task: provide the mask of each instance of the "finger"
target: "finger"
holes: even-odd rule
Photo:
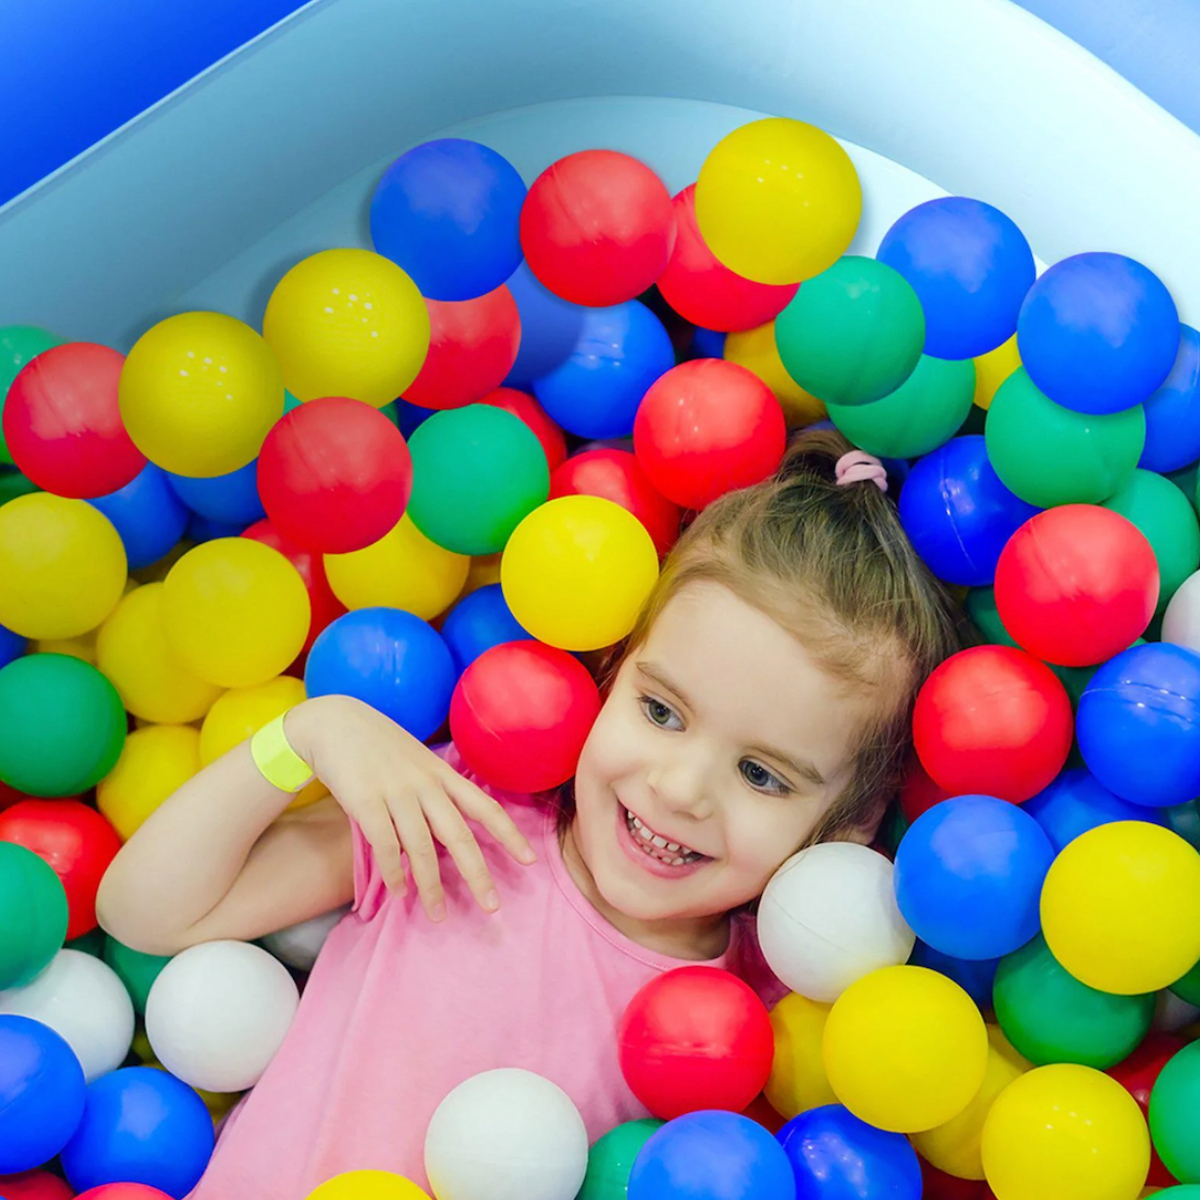
[[[389,811],[385,805],[374,804],[363,814],[355,814],[353,818],[358,824],[371,849],[386,888],[402,896],[406,894],[407,890],[400,838]]]
[[[447,794],[431,789],[419,796],[434,836],[448,851],[480,907],[489,912],[496,911],[500,905],[498,893],[482,852],[475,837],[455,803]]]
[[[445,915],[445,901],[436,849],[423,808],[413,795],[388,799],[388,808],[400,837],[400,842],[406,854],[415,885],[427,914],[434,921],[441,921]]]
[[[445,789],[461,811],[481,824],[518,861],[528,865],[537,861],[537,856],[531,844],[518,828],[505,808],[497,801],[476,785],[451,769],[443,779]]]

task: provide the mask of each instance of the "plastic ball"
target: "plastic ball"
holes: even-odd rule
[[[172,1200],[167,1194],[159,1189],[136,1183],[113,1183],[89,1189],[76,1200]]]
[[[1080,835],[1100,825],[1120,821],[1139,820],[1162,824],[1161,810],[1149,809],[1122,799],[1105,787],[1085,768],[1073,768],[1065,771],[1043,790],[1024,804],[1024,811],[1036,820],[1048,837],[1056,854]]]
[[[349,906],[344,906],[266,935],[260,939],[265,949],[286,965],[301,971],[311,971],[328,936],[349,910]]]
[[[250,737],[269,722],[305,700],[306,694],[302,680],[289,675],[283,675],[251,687],[230,689],[217,700],[209,711],[200,730],[197,751],[201,765],[207,766]]]
[[[1000,959],[984,959],[970,960],[945,954],[917,939],[907,965],[920,966],[935,971],[954,981],[971,997],[982,1012],[989,1012],[992,1007],[992,994],[995,975]]]
[[[1195,1042],[1178,1051],[1161,1070],[1151,1092],[1149,1107],[1149,1121],[1154,1145],[1168,1171],[1178,1179],[1187,1183],[1200,1183],[1200,1120],[1197,1115],[1200,1098],[1200,1050]]]
[[[647,1118],[623,1123],[602,1136],[590,1147],[586,1175],[576,1200],[627,1200],[629,1180],[634,1163],[649,1137],[665,1124],[662,1120]]]
[[[997,348],[975,358],[976,383],[973,401],[975,406],[985,411],[989,410],[997,390],[1021,365],[1015,334]]]
[[[127,485],[147,463],[144,455],[137,449],[122,423],[118,403],[118,383],[125,359],[119,352],[93,343],[77,342],[50,348],[36,357],[14,380],[3,408],[3,435],[14,464],[39,487],[62,496],[84,498],[107,494]]]
[[[465,301],[488,293],[505,282],[522,260],[517,226],[527,190],[516,169],[502,156],[488,147],[466,139],[444,138],[421,143],[396,159],[383,174],[373,193],[370,210],[370,233],[375,250],[399,265],[409,274],[423,295],[438,301]]]
[[[1175,304],[1161,280],[1145,266],[1121,254],[1093,252],[1072,256],[1049,267],[1030,289],[1021,307],[1017,330],[1022,359],[1032,381],[1055,402],[1080,413],[1103,414],[1118,412],[1143,403],[1165,382],[1176,360],[1180,342],[1180,325]]]
[[[204,1102],[191,1087],[161,1069],[134,1066],[114,1071],[88,1085],[83,1116],[77,1129],[62,1151],[61,1162],[68,1180],[79,1191],[113,1182],[139,1182],[156,1187],[174,1197],[186,1196],[201,1177],[215,1147],[213,1123]]]
[[[90,503],[112,522],[124,546],[129,570],[136,570],[150,565],[165,556],[182,537],[188,518],[188,510],[171,485],[167,473],[153,463],[148,463],[133,480],[118,490],[91,499]]]
[[[1018,226],[1001,211],[984,202],[960,196],[948,196],[925,202],[904,213],[886,232],[877,252],[879,260],[900,273],[915,290],[924,311],[927,328],[924,352],[946,359],[974,358],[996,348],[1016,332],[1020,308],[1037,275],[1033,253]]]
[[[263,336],[278,359],[284,385],[302,402],[321,397],[351,397],[380,408],[405,392],[416,378],[429,347],[430,325],[428,311],[415,283],[398,265],[381,255],[354,247],[319,251],[296,264],[280,279],[269,299],[263,321]]]
[[[170,960],[169,956],[151,955],[132,950],[109,935],[105,940],[102,959],[114,971],[128,993],[137,1014],[144,1015],[146,1002],[151,988],[158,975]]]
[[[472,1200],[501,1200],[518,1194],[525,1200],[559,1200],[576,1195],[585,1177],[588,1158],[588,1138],[583,1119],[567,1094],[552,1082],[527,1070],[507,1068],[477,1073],[452,1090],[435,1110],[425,1138],[424,1165],[434,1195],[468,1197]]]
[[[387,1172],[374,1170],[357,1170],[340,1174],[320,1185],[308,1195],[307,1200],[428,1200],[428,1193],[404,1177]]]
[[[786,1120],[810,1109],[833,1103],[836,1099],[827,1079],[822,1058],[822,1039],[830,1007],[792,992],[779,1001],[771,1011],[770,1019],[774,1037],[774,1056],[764,1094],[771,1107]]]
[[[74,1134],[84,1112],[85,1080],[77,1058],[60,1035],[42,1023],[19,1015],[0,1014],[0,1173],[18,1173],[40,1166],[56,1155]]]
[[[454,660],[456,671],[460,674],[485,652],[501,644],[531,639],[531,635],[519,625],[504,599],[500,584],[488,584],[465,596],[451,609],[442,625],[441,632]]]
[[[989,458],[1001,481],[1019,497],[1042,508],[1074,503],[1099,504],[1114,493],[1135,469],[1145,444],[1146,417],[1140,405],[1107,415],[1084,415],[1055,403],[1036,387],[1026,369],[1015,370],[997,391],[987,414],[985,433]]]
[[[918,694],[914,710],[913,737],[920,761],[933,780],[952,795],[989,794],[1014,803],[1025,801],[1048,785],[1064,766],[1072,743],[1072,711],[1065,688],[1047,666],[1020,650],[999,646],[978,646],[954,654],[932,672]]]
[[[264,438],[283,410],[283,380],[272,348],[250,327],[232,317],[212,312],[190,312],[167,318],[143,333],[128,354],[119,381],[120,415],[133,442],[148,459],[169,472],[196,477],[223,475],[244,466],[256,456]]]
[[[1038,510],[1013,494],[1000,481],[987,459],[985,439],[978,435],[955,438],[922,459],[913,467],[901,490],[899,504],[901,520],[914,547],[933,573],[950,584],[973,586],[991,584],[1000,554],[1011,537]]]
[[[628,1200],[797,1200],[796,1181],[789,1159],[777,1140],[763,1126],[740,1114],[715,1111],[687,1113],[652,1133],[635,1162],[629,1179]]]
[[[200,733],[189,725],[150,725],[128,734],[120,757],[113,769],[97,786],[96,806],[114,828],[122,841],[127,841],[162,803],[200,770]]]
[[[1041,900],[1042,928],[1051,953],[1075,978],[1093,988],[1119,995],[1136,995],[1168,987],[1200,960],[1200,854],[1168,829],[1144,822],[1116,822],[1091,829],[1062,849],[1046,877]]]
[[[503,595],[517,621],[539,640],[562,649],[584,651],[612,645],[629,633],[658,576],[658,556],[648,531],[632,514],[607,499],[583,495],[558,498],[539,507],[521,522],[508,541],[501,564]]]
[[[556,368],[572,354],[580,338],[589,310],[556,296],[539,282],[523,259],[506,284],[517,304],[521,327],[521,337],[518,353],[504,384],[514,387],[525,386]]]
[[[912,373],[888,395],[869,404],[851,405],[828,404],[829,419],[856,446],[872,454],[897,458],[910,458],[928,454],[954,436],[970,412],[974,391],[974,363],[970,360],[951,361],[922,355]]]
[[[69,917],[67,898],[61,881],[55,871],[38,853],[14,842],[0,840],[0,919],[0,988],[23,987],[42,971],[62,947],[66,936]]]
[[[330,624],[316,641],[308,657],[304,682],[309,697],[331,694],[351,695],[369,704],[424,742],[446,721],[457,676],[449,650],[439,634],[423,620],[407,612],[389,608],[367,608],[351,612]]]
[[[534,398],[525,392],[503,386],[484,396],[480,402],[499,408],[519,418],[529,427],[538,439],[546,456],[548,468],[553,473],[567,458],[566,440],[562,430]]]
[[[75,1193],[63,1179],[46,1171],[38,1170],[0,1177],[0,1187],[6,1200],[73,1200]]]
[[[282,554],[254,540],[238,537],[217,539],[187,551],[171,569],[165,581],[161,604],[161,618],[169,647],[177,659],[197,676],[223,687],[251,686],[281,673],[298,655],[308,632],[311,614],[307,591],[297,571]]]
[[[531,382],[534,394],[549,416],[562,428],[581,437],[597,439],[629,436],[639,407],[649,388],[676,364],[670,337],[658,317],[638,300],[618,305],[587,310],[575,344],[561,362]]]
[[[611,150],[597,149],[568,154],[543,171],[530,187],[520,214],[521,247],[532,273],[553,293],[575,304],[600,307],[630,301],[654,284],[667,266],[675,240],[675,219],[669,192],[652,170],[634,157]]]
[[[655,489],[682,507],[700,509],[727,491],[761,482],[777,470],[786,447],[786,429],[782,410],[767,386],[746,369],[720,360],[700,359],[673,368],[649,389],[639,409],[633,430],[636,459]]]
[[[1007,1200],[1040,1200],[1048,1195],[1065,1200],[1136,1200],[1145,1181],[1150,1159],[1149,1137],[1138,1106],[1120,1085],[1099,1071],[1072,1064],[1056,1064],[1028,1071],[1002,1092],[991,1108],[982,1135],[982,1161],[988,1181],[996,1195]]]
[[[63,344],[65,339],[41,327],[26,325],[0,326],[0,418],[11,386],[22,369],[37,356],[49,349]],[[11,464],[12,457],[4,441],[2,420],[0,420],[0,464]]]
[[[796,1174],[799,1194],[817,1196],[822,1200],[920,1200],[922,1193],[921,1171],[916,1152],[903,1135],[874,1128],[840,1105],[832,1104],[803,1113],[792,1119],[777,1136]]]
[[[117,692],[98,670],[77,658],[54,653],[22,656],[0,671],[0,710],[6,714],[0,725],[0,779],[28,795],[58,797],[83,793],[109,772],[119,757],[127,731],[126,715]]]
[[[492,785],[511,792],[532,793],[556,788],[574,775],[583,746],[602,705],[598,688],[587,668],[567,652],[529,639],[504,643],[487,650],[465,669],[452,697],[449,716],[451,737],[468,768]]]
[[[0,625],[0,670],[24,654],[27,648],[27,639]]]
[[[259,494],[258,460],[256,459],[228,474],[199,478],[177,475],[170,475],[171,488],[192,513],[217,523],[246,525],[263,518],[266,514]]]
[[[1107,1073],[1129,1092],[1148,1122],[1150,1098],[1154,1086],[1164,1067],[1187,1044],[1180,1038],[1170,1033],[1152,1032],[1132,1054]],[[1174,1176],[1168,1171],[1154,1147],[1152,1138],[1151,1165],[1147,1181],[1147,1187],[1168,1188],[1176,1182]]]
[[[752,330],[725,334],[720,353],[706,354],[699,357],[723,358],[750,371],[765,383],[775,396],[784,412],[785,420],[789,428],[803,428],[825,418],[827,414],[826,405],[800,386],[788,373],[779,355],[776,343],[775,328],[777,324],[773,321]]]
[[[121,539],[109,520],[84,500],[62,498],[44,492],[19,497],[0,507],[0,577],[5,581],[0,593],[0,624],[27,638],[70,638],[89,631],[101,623],[120,598],[127,578],[127,563]]]
[[[704,240],[721,263],[752,281],[771,284],[790,284],[812,278],[832,265],[847,249],[857,229],[862,209],[861,185],[850,157],[833,138],[813,125],[786,118],[769,118],[742,125],[723,138],[705,158],[696,184],[695,203],[697,223]]]
[[[852,982],[882,967],[904,963],[912,949],[914,936],[896,904],[892,862],[876,851],[852,842],[832,841],[801,850],[779,868],[766,887],[759,904],[757,931],[762,951],[774,974],[794,992],[818,1001],[834,1002]]]
[[[929,810],[910,827],[900,843],[895,862],[895,893],[900,912],[919,938],[940,952],[968,960],[991,959],[1010,953],[1033,938],[1039,929],[1038,903],[1043,881],[1055,852],[1036,821],[1014,805],[987,795],[967,795],[950,799]]]
[[[829,1082],[840,1103],[875,1127],[896,1132],[919,1132],[945,1123],[964,1109],[983,1083],[988,1057],[988,1038],[982,1017],[971,998],[953,982],[932,971],[912,966],[893,966],[876,971],[850,985],[834,1005],[826,1023],[823,1044],[824,1061]]]
[[[780,357],[789,374],[805,390],[826,403],[855,406],[881,400],[908,379],[921,359],[926,329],[921,303],[911,285],[887,264],[860,256],[845,256],[805,285],[775,320],[775,337]]]
[[[1163,473],[1179,470],[1200,459],[1200,333],[1185,324],[1180,326],[1181,338],[1175,362],[1168,377],[1158,390],[1145,401],[1144,408],[1147,429],[1145,445],[1138,465],[1146,470]]]
[[[1166,643],[1132,646],[1099,668],[1087,685],[1077,710],[1077,735],[1084,762],[1100,783],[1125,800],[1144,806],[1161,807],[1183,804],[1200,794],[1200,652],[1183,646]]]

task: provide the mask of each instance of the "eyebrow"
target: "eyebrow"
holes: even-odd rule
[[[797,760],[775,747],[762,743],[755,743],[748,749],[783,763],[796,775],[806,780],[816,787],[823,787],[826,782],[825,778],[810,760]],[[642,673],[676,696],[689,708],[695,708],[682,688],[659,665],[638,660],[637,667]]]

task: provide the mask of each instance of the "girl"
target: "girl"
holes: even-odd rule
[[[557,806],[483,787],[462,769],[452,745],[436,754],[362,702],[336,695],[308,700],[285,715],[285,741],[330,789],[331,798],[281,817],[292,793],[267,781],[246,742],[182,786],[121,850],[103,882],[97,905],[103,927],[133,949],[166,956],[203,940],[253,938],[353,901],[316,962],[291,1032],[262,1079],[227,1122],[194,1200],[301,1200],[322,1181],[350,1169],[389,1169],[426,1187],[422,1142],[433,1111],[449,1091],[475,1073],[503,1066],[525,1067],[559,1084],[579,1107],[593,1140],[619,1123],[647,1115],[620,1076],[614,1029],[633,994],[660,972],[693,962],[740,973],[770,1005],[784,994],[757,954],[749,910],[778,866],[800,847],[827,838],[871,841],[902,768],[913,696],[927,673],[958,646],[948,602],[903,535],[881,466],[830,431],[802,435],[772,481],[728,494],[701,513],[669,556],[658,585],[604,680],[607,699]],[[477,843],[468,819],[495,838]]]

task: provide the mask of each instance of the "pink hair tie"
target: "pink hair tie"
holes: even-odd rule
[[[871,481],[877,484],[881,491],[886,492],[888,487],[886,469],[879,459],[861,450],[853,450],[843,455],[836,463],[835,474],[837,485],[843,485],[863,481]]]

